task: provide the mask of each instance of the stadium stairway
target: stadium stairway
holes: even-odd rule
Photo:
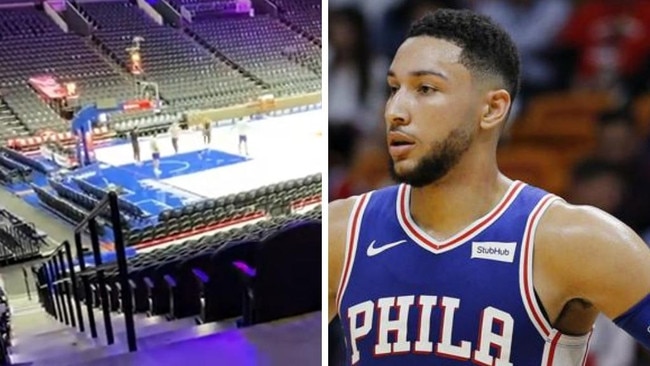
[[[12,364],[30,364],[34,361],[62,354],[69,354],[96,347],[96,342],[77,332],[74,328],[68,327],[56,321],[47,314],[36,300],[30,300],[25,297],[15,298],[10,298],[11,310],[12,342],[10,353]]]
[[[116,343],[107,345],[101,310],[95,309],[98,338],[93,339],[87,334],[79,332],[74,328],[63,325],[46,313],[36,299],[30,300],[25,296],[10,298],[12,313],[12,345],[10,351],[11,365],[45,365],[49,366],[64,365],[102,365],[135,364],[143,366],[152,365],[183,365],[183,359],[192,364],[194,359],[199,360],[211,359],[217,364],[257,365],[263,357],[265,361],[274,360],[271,364],[288,364],[315,365],[320,364],[320,329],[321,313],[317,312],[245,328],[237,328],[234,319],[197,325],[195,317],[191,317],[169,321],[163,316],[149,316],[137,313],[134,317],[138,340],[138,352],[128,353],[123,314],[110,314]],[[300,346],[305,351],[296,353],[294,346]]]
[[[12,364],[47,365],[65,365],[93,363],[100,359],[127,353],[125,326],[122,314],[110,314],[115,340],[114,345],[107,345],[106,335],[101,311],[95,310],[98,338],[94,339],[88,335],[58,322],[45,312],[37,300],[31,300],[24,297],[11,299],[13,338],[10,352]],[[235,322],[225,322],[211,323],[197,326],[194,317],[169,321],[163,316],[148,317],[144,314],[136,314],[134,318],[138,336],[138,345],[140,351],[176,342],[235,328]]]

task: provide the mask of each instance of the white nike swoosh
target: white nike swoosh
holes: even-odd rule
[[[375,246],[376,240],[373,240],[367,249],[367,254],[369,257],[374,256],[386,250],[402,244],[407,242],[406,240],[402,240],[395,242],[390,243],[377,247]]]

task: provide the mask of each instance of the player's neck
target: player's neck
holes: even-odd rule
[[[485,165],[474,170],[462,169],[456,169],[447,176],[434,184],[424,187],[411,189],[410,209],[411,215],[419,227],[438,240],[444,240],[454,235],[493,209],[502,198],[508,188],[510,183],[508,179],[500,175],[495,165],[491,168]]]

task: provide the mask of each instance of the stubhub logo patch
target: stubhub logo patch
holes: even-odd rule
[[[511,263],[513,262],[516,248],[516,242],[472,242],[472,251],[471,258],[477,258]]]

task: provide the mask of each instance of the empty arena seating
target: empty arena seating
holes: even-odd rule
[[[0,147],[0,155],[5,156],[5,157],[21,164],[24,166],[32,168],[34,170],[44,174],[48,174],[51,172],[51,168],[46,166],[42,163],[36,160],[31,158],[24,154],[16,151],[9,148],[4,147]]]
[[[25,136],[29,136],[29,131],[24,128],[24,126],[16,114],[14,114],[10,107],[9,107],[0,93],[0,141],[4,141],[13,138],[19,138]]]
[[[59,178],[48,178],[47,182],[52,191],[32,185],[40,201],[50,209],[55,211],[74,222],[78,222],[98,205],[99,201],[108,194],[108,190],[96,186],[82,179],[74,178],[64,180]],[[119,197],[118,204],[120,211],[121,224],[122,228],[128,230],[132,225],[136,224],[142,219],[147,217],[145,213],[135,204]],[[101,215],[106,221],[99,221],[100,225],[110,224],[110,212],[108,209],[103,211]],[[99,228],[103,234],[104,228]]]
[[[32,89],[29,85],[24,84],[22,85],[17,85],[7,89],[7,91],[3,98],[7,105],[15,116],[21,121],[21,127],[13,126],[17,136],[36,135],[39,130],[46,129],[59,132],[69,129],[62,118],[57,115],[55,111],[42,101],[40,97]],[[5,135],[6,140],[13,136]]]
[[[46,244],[45,239],[48,235],[37,230],[33,223],[29,222],[5,209],[0,208],[0,262],[6,263],[31,259],[40,255],[40,251]]]
[[[53,189],[59,197],[80,208],[81,209],[89,212],[98,205],[99,199],[91,195],[77,189],[69,182],[58,181],[54,179],[48,179],[48,183]],[[131,217],[121,212],[120,213],[122,227],[128,228],[131,221]],[[109,222],[111,218],[110,210],[107,209],[102,212],[101,216],[105,218]]]
[[[151,315],[166,315],[170,318],[196,317],[201,323],[236,318],[242,319],[241,325],[249,325],[257,322],[268,321],[305,313],[320,310],[321,242],[321,211],[318,207],[302,214],[291,214],[224,231],[179,245],[174,245],[139,254],[128,260],[128,278],[133,301],[130,305],[121,301],[117,269],[113,263],[101,267],[108,292],[107,305],[111,311],[123,311],[125,306],[131,306],[136,313],[147,313]],[[45,284],[60,279],[51,275],[43,265],[32,267],[39,286],[39,296],[47,311],[53,314],[57,311]],[[98,308],[101,304],[97,270],[92,268],[78,275],[87,278],[91,285],[91,293],[83,294],[83,287],[79,288],[81,298]],[[257,270],[254,276],[241,277],[241,267]],[[252,291],[245,301],[244,294],[249,286]],[[278,291],[278,279],[282,279],[283,288]],[[268,255],[269,251],[275,251],[275,255]],[[276,290],[276,296],[268,296]]]
[[[321,174],[316,174],[262,187],[256,189],[198,202],[180,208],[167,210],[160,213],[154,225],[146,225],[148,217],[139,207],[125,199],[118,197],[118,205],[120,209],[121,225],[124,232],[126,244],[130,246],[145,247],[204,233],[233,224],[263,217],[285,215],[293,210],[319,201],[321,196]],[[109,192],[105,189],[98,187],[82,179],[74,178],[64,180],[52,177],[47,180],[50,190],[31,184],[38,198],[47,208],[76,223],[81,221],[99,202]],[[101,236],[105,231],[104,226],[110,223],[110,213],[107,209],[100,215],[104,220],[98,220]]]
[[[71,221],[75,223],[81,222],[88,214],[89,211],[81,208],[73,204],[51,192],[45,189],[32,184],[31,187],[43,205],[50,210],[53,211]],[[103,236],[104,232],[104,226],[106,224],[102,219],[97,220],[98,226],[98,233]]]
[[[0,167],[0,183],[7,185],[11,185],[14,184],[19,183],[24,180],[16,170],[10,170],[4,167]]]
[[[290,24],[297,26],[297,27],[313,37],[320,44],[322,36],[322,23],[321,19],[322,15],[321,2],[320,0],[270,0],[277,6],[282,18]]]
[[[16,239],[4,230],[5,229],[0,228],[0,262],[4,262],[11,258],[22,249],[20,245]]]
[[[96,186],[82,179],[72,178],[71,181],[75,183],[77,186],[71,185],[73,189],[77,189],[77,187],[82,191],[98,200],[103,198],[109,192],[102,188]],[[124,214],[131,216],[131,218],[136,219],[144,217],[145,213],[139,207],[132,203],[120,197],[118,200],[118,204],[121,211]]]
[[[0,209],[0,217],[4,218],[9,224],[16,227],[17,232],[19,232],[21,236],[24,236],[36,240],[42,240],[48,235],[36,229],[33,223],[29,222],[5,209]]]
[[[144,39],[141,46],[142,64],[147,76],[147,80],[158,82],[161,95],[172,107],[199,107],[203,106],[218,107],[245,102],[251,93],[255,94],[256,86],[253,82],[242,77],[238,72],[215,57],[180,30],[156,24],[131,2],[84,3],[80,6],[100,25],[94,34],[94,39],[104,47],[111,57],[122,65],[127,67],[130,56],[124,49],[133,46],[133,38],[138,35]]]
[[[43,103],[35,92],[28,84],[28,78],[41,75],[54,75],[61,83],[74,82],[80,91],[80,102],[84,104],[108,97],[133,97],[134,89],[127,79],[103,60],[96,52],[91,49],[81,37],[72,33],[63,33],[44,12],[28,8],[4,9],[0,14],[0,53],[0,87],[6,89],[4,100],[30,133],[45,129],[56,131],[65,131],[69,129],[65,122],[47,104]]]
[[[7,52],[0,52],[0,135],[1,141],[28,136],[33,136],[44,130],[59,132],[69,131],[69,124],[36,93],[28,83],[30,76],[51,75],[60,83],[75,82],[79,91],[79,104],[84,105],[101,100],[122,101],[136,97],[135,79],[128,71],[130,56],[126,49],[132,46],[134,37],[142,37],[141,54],[147,81],[156,82],[165,105],[165,117],[153,115],[151,111],[137,115],[115,115],[115,125],[122,129],[142,124],[147,129],[165,128],[179,114],[193,108],[217,108],[246,102],[262,94],[271,93],[279,97],[320,90],[321,57],[320,32],[320,4],[314,2],[275,1],[280,11],[279,19],[267,14],[258,14],[254,17],[224,17],[203,19],[179,29],[157,24],[133,3],[125,1],[68,3],[78,9],[92,25],[90,38],[70,32],[65,34],[42,10],[31,7],[3,10],[0,14],[0,47]],[[230,0],[180,0],[172,3],[178,6],[196,7],[202,4],[228,4]],[[266,29],[262,38],[256,29]]]
[[[4,147],[0,147],[0,181],[6,184],[10,184],[22,182],[29,183],[32,179],[33,170],[36,170],[40,172],[47,173],[47,169],[40,163],[34,160],[29,158],[22,154]]]
[[[248,325],[266,322],[320,309],[321,273],[321,223],[313,221],[291,223],[267,236],[259,246],[254,256],[250,260],[240,259],[234,263],[246,287],[244,298],[244,313],[243,324]]]
[[[269,15],[259,15],[251,18],[224,18],[217,21],[203,21],[195,22],[190,25],[191,29],[202,39],[213,46],[231,60],[270,86],[272,93],[279,96],[309,92],[320,91],[321,85],[321,77],[316,71],[320,72],[321,66],[321,49],[302,36],[292,30],[285,24]],[[262,37],[259,29],[265,29]]]
[[[132,229],[125,235],[127,245],[145,246],[180,238],[212,230],[235,223],[265,216],[277,216],[291,212],[292,208],[303,207],[308,204],[318,202],[321,195],[321,174],[315,174],[306,177],[261,187],[251,191],[232,194],[215,199],[210,199],[182,207],[161,212],[155,225]]]

